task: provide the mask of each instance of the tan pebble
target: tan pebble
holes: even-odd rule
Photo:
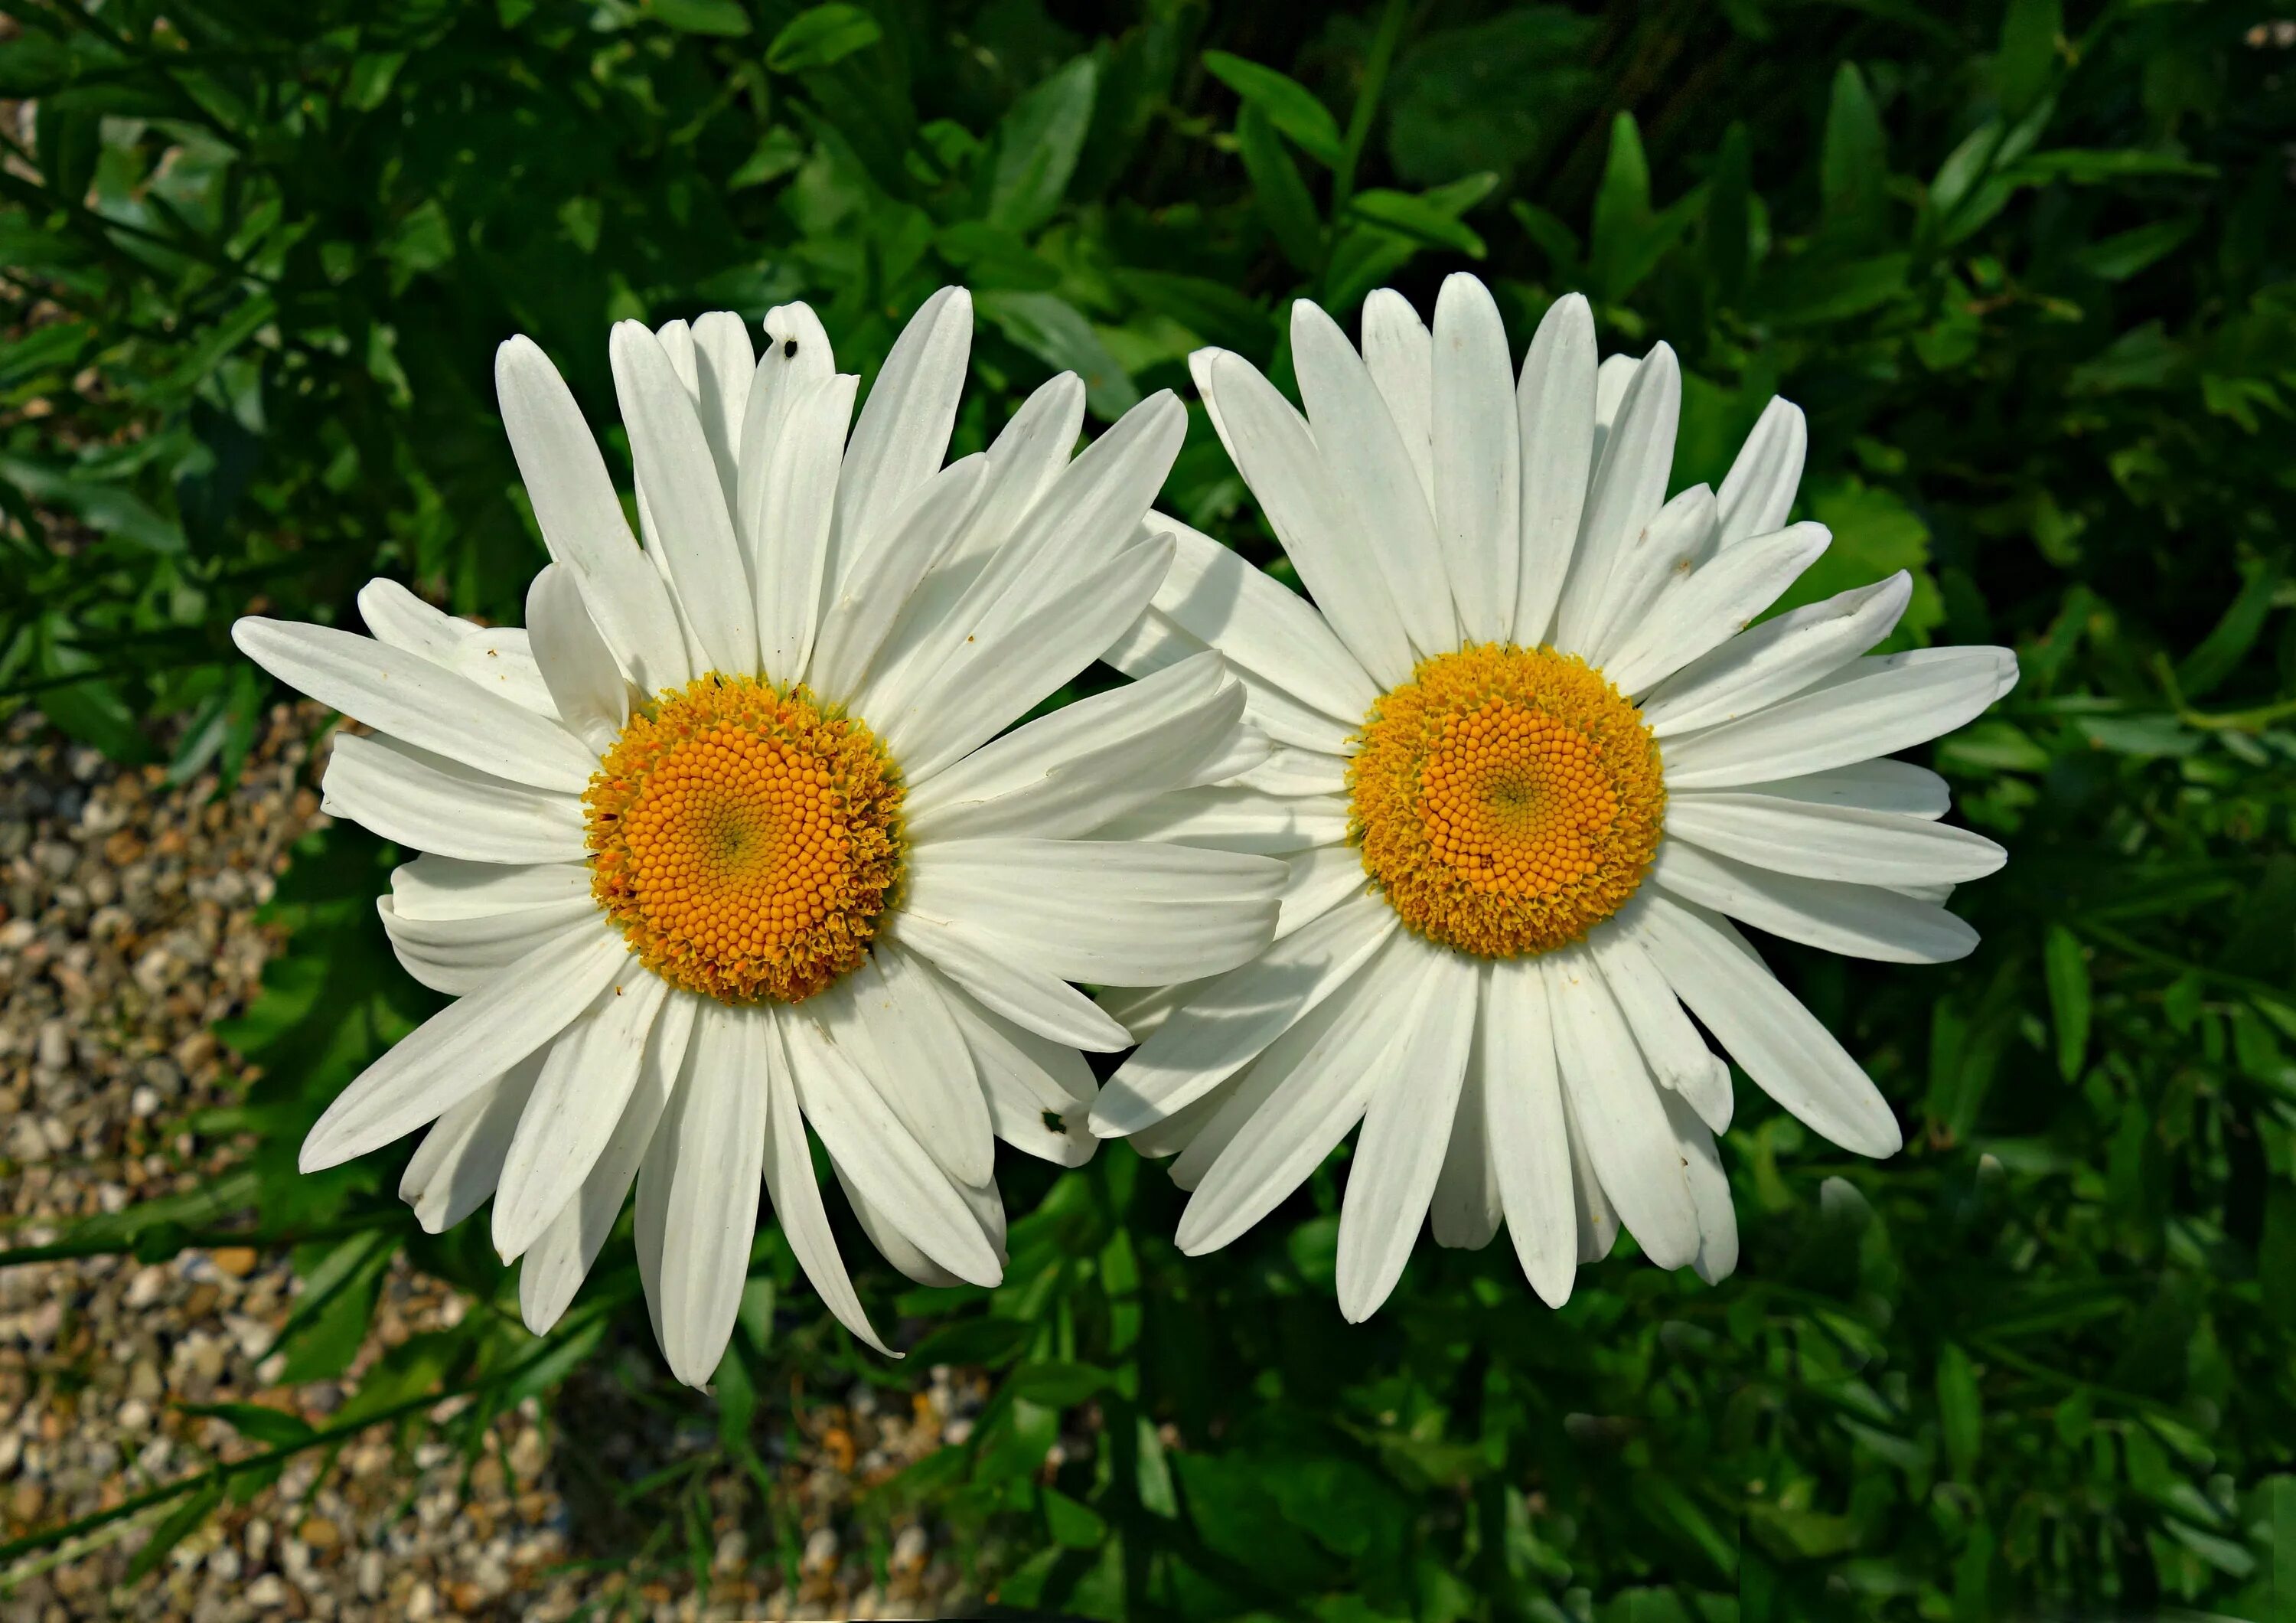
[[[210,1256],[218,1269],[233,1277],[244,1277],[253,1271],[258,1260],[258,1254],[250,1247],[226,1247],[215,1249]]]
[[[340,1532],[333,1521],[324,1516],[314,1516],[304,1520],[298,1530],[298,1536],[304,1544],[317,1551],[324,1551],[333,1547],[340,1542]]]

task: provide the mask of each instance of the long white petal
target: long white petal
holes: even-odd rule
[[[1665,747],[1668,788],[1712,788],[1813,773],[1887,754],[1954,729],[1977,715],[2015,685],[2016,657],[2006,648],[1980,647],[1923,650],[1860,661],[1849,667],[1846,679],[1730,722],[1673,739]]]
[[[1578,1219],[1574,1198],[1572,1161],[1544,976],[1534,958],[1496,961],[1486,966],[1478,1045],[1485,1063],[1484,1092],[1491,1137],[1490,1154],[1505,1219],[1519,1261],[1536,1293],[1552,1308],[1564,1305],[1572,1291],[1578,1253]]]
[[[1423,656],[1452,650],[1460,641],[1442,550],[1438,547],[1432,514],[1404,441],[1362,358],[1331,317],[1311,301],[1299,300],[1292,307],[1292,359],[1316,448],[1338,490],[1340,511],[1353,521],[1361,533],[1357,545],[1374,557],[1414,646]]]
[[[1712,1285],[1734,1272],[1739,1250],[1738,1230],[1726,1174],[1721,1164],[1716,1136],[1684,1098],[1669,1092],[1661,1097],[1695,1211],[1699,1240],[1692,1266],[1702,1281]]]
[[[555,936],[475,993],[442,1010],[369,1066],[332,1104],[306,1138],[298,1161],[306,1173],[341,1164],[391,1141],[440,1115],[446,1108],[554,1038],[617,974],[644,975],[617,934],[602,922],[598,929]]]
[[[585,894],[542,906],[509,910],[494,915],[447,919],[401,919],[393,897],[378,898],[378,911],[399,962],[422,985],[454,996],[476,992],[496,975],[562,932],[586,927],[598,916],[595,904]]]
[[[782,1022],[804,1116],[813,1125],[842,1177],[931,1259],[966,1282],[993,1287],[1001,1278],[1001,1266],[978,1222],[955,1186],[869,1083],[811,1022],[800,1014]]]
[[[641,1171],[640,1212],[646,1214],[646,1183],[665,1172],[668,1185],[660,1203],[658,1326],[666,1359],[677,1380],[698,1388],[708,1384],[723,1355],[740,1307],[757,1223],[767,1111],[773,1014],[767,1008],[742,1008],[705,1001],[698,1009],[681,1078]]]
[[[494,1193],[504,1156],[545,1056],[537,1051],[445,1110],[423,1137],[403,1174],[398,1190],[426,1232],[439,1234],[470,1215]]]
[[[629,436],[636,474],[678,604],[707,659],[720,672],[742,672],[756,668],[758,641],[753,592],[714,458],[691,395],[676,375],[663,343],[641,323],[624,320],[614,327],[609,349],[623,420]]]
[[[966,994],[950,985],[943,990],[950,1013],[961,1028],[988,1096],[991,1117],[997,1137],[1026,1152],[1063,1166],[1078,1166],[1090,1159],[1099,1142],[1086,1123],[1097,1087],[1089,1066],[1075,1049],[1049,1042],[983,1008]]]
[[[1801,877],[1759,868],[1711,853],[1681,839],[1664,841],[1651,870],[1652,880],[1677,895],[1729,915],[1759,929],[1825,951],[1888,962],[1930,963],[1957,960],[1975,950],[1979,938],[1974,928],[1941,908],[1874,886]]]
[[[1342,844],[1318,847],[1286,857],[1287,877],[1278,897],[1280,909],[1275,936],[1279,941],[1319,919],[1350,898],[1365,895],[1370,884],[1357,850]]]
[[[1720,545],[1726,548],[1783,527],[1790,513],[1807,451],[1807,427],[1800,409],[1781,398],[1771,399],[1725,479],[1719,493]]]
[[[1621,649],[1637,641],[1649,621],[1673,614],[1675,603],[1693,582],[1713,533],[1714,505],[1710,489],[1699,484],[1677,494],[1620,551],[1586,647],[1564,650],[1579,653],[1607,674]]]
[[[764,1176],[776,1220],[807,1277],[831,1312],[849,1331],[879,1352],[898,1357],[873,1329],[854,1289],[833,1233],[820,1191],[779,1020],[768,1049],[769,1105],[767,1112]]]
[[[1667,808],[1668,834],[1728,857],[1776,871],[1815,878],[1890,887],[1962,883],[1995,873],[2007,859],[2004,848],[1977,834],[1923,818],[1745,793],[1706,792],[1677,796]]]
[[[581,1186],[520,1260],[520,1297],[522,1319],[534,1334],[546,1333],[562,1315],[611,1232],[676,1083],[699,1006],[697,998],[681,993],[669,995],[650,1030],[636,1083],[605,1145]]]
[[[952,430],[970,351],[972,320],[972,296],[960,286],[939,289],[920,307],[891,349],[854,427],[840,478],[833,550],[839,572],[882,541],[887,523],[910,495],[941,467]]]
[[[577,579],[566,566],[553,564],[539,572],[529,587],[526,606],[529,633],[538,669],[561,721],[596,753],[611,747],[627,721],[629,689],[611,650],[585,606]]]
[[[1552,638],[1559,647],[1587,647],[1618,555],[1661,509],[1675,445],[1680,399],[1679,367],[1670,347],[1661,342],[1635,368],[1613,424],[1603,440]]]
[[[1878,1157],[1893,1154],[1903,1141],[1895,1117],[1873,1083],[1825,1028],[1780,984],[1722,921],[1660,895],[1636,909],[1632,927],[1675,991],[1759,1086],[1789,1112],[1833,1142],[1858,1154]]]
[[[511,783],[381,736],[364,737],[338,733],[332,740],[323,781],[323,811],[354,820],[379,836],[409,847],[478,863],[550,864],[578,861],[587,854],[581,803],[570,795]]]
[[[1086,387],[1074,373],[1062,373],[1037,387],[1007,422],[987,451],[990,470],[982,499],[971,523],[948,555],[955,560],[980,556],[1002,547],[1016,533],[1025,517],[1070,464],[1078,446],[1086,402]]]
[[[1227,449],[1314,600],[1350,652],[1375,680],[1390,686],[1406,678],[1413,663],[1409,638],[1377,564],[1342,507],[1307,422],[1254,367],[1226,351],[1200,351],[1191,358],[1201,391],[1216,408],[1215,420]]]
[[[816,381],[789,380],[786,398],[770,408],[775,421],[744,461],[742,501],[756,536],[753,561],[761,669],[770,679],[786,685],[806,675],[829,581],[825,578],[844,437],[851,416],[858,379],[849,375],[831,375]]]
[[[560,712],[536,664],[527,632],[514,628],[481,627],[436,609],[396,581],[377,577],[357,595],[361,615],[376,641],[419,655],[538,715],[556,721]]]
[[[1402,1036],[1415,1026],[1431,973],[1429,959],[1390,945],[1363,978],[1275,1042],[1198,1142],[1218,1148],[1178,1223],[1174,1240],[1185,1255],[1201,1255],[1230,1243],[1282,1202],[1361,1118],[1374,1091],[1392,1079]]]
[[[1429,1212],[1431,1232],[1438,1244],[1449,1248],[1480,1249],[1496,1236],[1505,1211],[1492,1154],[1488,1100],[1493,1066],[1482,1042],[1489,1020],[1479,1009],[1474,1036]],[[1488,984],[1487,966],[1480,966],[1476,974]]]
[[[1939,773],[1910,762],[1884,758],[1866,761],[1793,778],[1746,784],[1737,790],[1679,790],[1683,799],[1727,793],[1757,794],[1826,806],[1841,806],[1935,820],[1951,808],[1950,785]]]
[[[1541,959],[1553,1014],[1558,1064],[1575,1126],[1584,1138],[1587,1157],[1621,1222],[1655,1265],[1669,1269],[1682,1267],[1696,1256],[1698,1240],[1695,1210],[1658,1091],[1611,995],[1583,949],[1566,949]]]
[[[1398,917],[1382,902],[1369,898],[1341,908],[1270,946],[1260,957],[1212,982],[1197,999],[1168,1018],[1110,1079],[1092,1112],[1092,1130],[1103,1137],[1121,1136],[1151,1125],[1192,1101],[1259,1055],[1311,1009],[1348,983],[1398,927]]]
[[[693,391],[698,417],[719,478],[721,496],[730,513],[736,510],[739,489],[738,466],[744,413],[753,380],[755,355],[746,325],[738,314],[722,310],[705,313],[693,323],[692,330],[695,376]]]
[[[1511,638],[1521,545],[1521,447],[1508,344],[1496,304],[1481,281],[1464,272],[1447,276],[1439,294],[1433,327],[1431,422],[1434,463],[1434,523],[1460,623],[1472,641],[1503,642]]]
[[[1539,325],[1522,367],[1516,400],[1521,473],[1521,558],[1513,625],[1513,638],[1525,647],[1546,644],[1578,539],[1594,465],[1596,343],[1591,309],[1584,295],[1571,292],[1554,302]]]
[[[1434,495],[1431,427],[1431,334],[1406,299],[1392,289],[1379,289],[1365,298],[1361,313],[1361,346],[1364,361],[1382,395],[1410,459],[1423,496],[1431,509]]]
[[[508,1262],[523,1253],[579,1189],[608,1142],[637,1081],[648,1036],[668,992],[668,985],[652,974],[636,973],[611,985],[554,1044],[504,1161],[493,1215],[492,1237],[496,1251]]]
[[[929,960],[936,968],[988,1008],[1046,1037],[1091,1051],[1112,1051],[1131,1046],[1131,1035],[1081,993],[1054,976],[1010,960],[988,936],[964,925],[904,913],[894,918],[885,934]]]
[[[885,516],[883,532],[866,548],[847,559],[845,572],[831,593],[807,669],[809,685],[834,704],[856,694],[908,598],[929,566],[953,540],[971,515],[986,470],[985,457],[975,456],[960,460],[916,487],[906,502]]]
[[[512,867],[426,854],[394,869],[391,877],[393,909],[401,919],[440,920],[482,917],[500,912],[554,905],[590,895],[591,870],[584,864],[566,863]]]
[[[1591,932],[1585,945],[1634,1037],[1651,1074],[1662,1087],[1692,1100],[1702,1116],[1718,1109],[1715,1131],[1726,1129],[1730,1107],[1726,1068],[1720,1099],[1714,1099],[1714,1058],[1673,993],[1635,935],[1627,930],[1608,925]]]
[[[1662,738],[1734,720],[1796,692],[1866,651],[1892,630],[1910,598],[1911,576],[1904,570],[1889,578],[1792,611],[1733,638],[1665,678],[1641,703],[1644,724]]]
[[[1107,840],[1068,841],[1005,836],[920,845],[912,853],[906,914],[966,925],[1029,967],[1067,979],[1098,985],[1148,985],[1229,968],[1256,954],[1272,937],[1285,869],[1269,859],[1194,847]]]
[[[1408,944],[1429,960],[1419,1017],[1395,1058],[1394,1074],[1382,1078],[1370,1099],[1344,1194],[1337,1251],[1337,1296],[1344,1317],[1356,1323],[1371,1315],[1390,1294],[1416,1242],[1445,1159],[1477,1022],[1479,973],[1475,960],[1406,936]],[[1440,322],[1439,317],[1439,404],[1440,400]]]
[[[1103,838],[1173,842],[1274,856],[1288,856],[1311,848],[1338,844],[1347,837],[1349,810],[1348,798],[1339,795],[1278,796],[1240,786],[1218,785],[1170,792],[1112,820],[1100,830]]]
[[[987,1182],[995,1170],[993,1133],[988,1105],[964,1037],[931,973],[914,958],[890,943],[883,943],[856,971],[822,998],[816,1011],[857,1072],[865,1077],[913,1135],[955,1181],[972,1185]]]
[[[693,674],[668,589],[632,535],[608,470],[571,392],[547,358],[530,340],[518,335],[497,350],[496,375],[499,405],[522,479],[550,556],[573,572],[594,619],[640,691],[650,694],[685,684]]]
[[[1831,533],[1821,524],[1801,523],[1767,536],[1752,539],[1709,560],[1677,591],[1668,595],[1605,665],[1605,674],[1624,693],[1638,693],[1741,632],[1786,590],[1830,544]]]
[[[485,772],[532,787],[579,794],[595,767],[595,754],[568,729],[420,655],[332,628],[249,617],[235,622],[232,637],[242,651],[269,672],[322,703],[387,735]]]

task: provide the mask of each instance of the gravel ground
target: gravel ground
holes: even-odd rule
[[[790,1415],[761,1411],[778,1518],[799,1532],[792,1587],[781,1551],[750,1552],[742,1532],[757,1488],[732,1472],[707,1481],[714,1555],[706,1587],[671,1553],[660,1581],[634,1568],[597,1485],[632,1481],[712,1446],[709,1432],[670,1429],[599,1363],[561,1405],[582,1424],[571,1438],[535,1403],[496,1422],[493,1449],[472,1468],[440,1444],[401,1451],[385,1427],[359,1437],[325,1472],[308,1456],[245,1504],[227,1506],[134,1585],[123,1579],[160,1513],[113,1524],[81,1545],[0,1569],[0,1623],[113,1618],[224,1623],[267,1619],[851,1618],[939,1617],[966,1601],[952,1557],[924,1525],[906,1525],[871,1549],[851,1517],[854,1493],[964,1433],[987,1393],[978,1379],[937,1368],[907,1397],[861,1390],[798,1413],[794,1454],[777,1444]],[[232,1065],[207,1028],[245,1006],[277,941],[256,919],[296,838],[321,822],[307,745],[320,713],[282,704],[235,787],[220,795],[212,778],[170,787],[159,769],[119,769],[21,712],[0,724],[0,1207],[9,1246],[49,1242],[59,1221],[193,1187],[230,1164],[233,1149],[180,1130],[187,1113],[229,1100]],[[120,1256],[0,1267],[0,1540],[53,1527],[196,1469],[203,1450],[243,1448],[223,1422],[184,1413],[183,1404],[258,1401],[319,1421],[355,1390],[359,1372],[406,1336],[453,1324],[468,1305],[453,1290],[401,1265],[389,1281],[366,1345],[345,1380],[282,1388],[266,1380],[264,1355],[298,1288],[285,1257],[229,1246],[148,1265]],[[663,1381],[646,1348],[629,1347],[615,1367]]]

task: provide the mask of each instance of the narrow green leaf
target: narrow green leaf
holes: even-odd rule
[[[176,1546],[201,1526],[221,1503],[224,1491],[220,1483],[209,1478],[185,1498],[153,1530],[150,1537],[128,1564],[122,1582],[131,1586],[153,1571]]]
[[[829,4],[812,7],[800,13],[775,34],[766,54],[767,67],[776,72],[795,73],[824,67],[880,41],[882,29],[874,17],[859,6],[844,4]]]
[[[646,0],[646,9],[652,16],[671,29],[686,33],[723,37],[742,37],[751,32],[751,21],[746,7],[737,0]]]
[[[1342,159],[1342,135],[1333,116],[1308,88],[1282,72],[1226,52],[1211,50],[1201,56],[1206,69],[1249,103],[1259,107],[1275,128],[1326,168],[1335,168]]]
[[[2013,116],[2023,113],[2038,100],[2051,80],[2057,55],[2058,39],[2062,29],[2062,0],[2010,0],[2004,22],[1997,63],[2002,104]]]
[[[1725,301],[1735,301],[1743,291],[1751,269],[1752,199],[1751,137],[1744,123],[1734,120],[1725,134],[1707,192],[1703,241],[1708,268],[1718,293]]]
[[[1821,202],[1830,231],[1861,243],[1877,237],[1885,224],[1887,171],[1886,136],[1875,105],[1857,64],[1844,62],[1834,77],[1820,155]]]
[[[2060,1072],[2069,1082],[2080,1075],[2087,1047],[2091,1019],[2091,986],[2086,952],[2079,938],[2062,925],[2051,925],[2045,945],[2045,976],[2057,1037],[2056,1052]]]
[[[1296,165],[1259,105],[1247,102],[1239,115],[1236,130],[1240,153],[1254,190],[1258,210],[1288,260],[1302,273],[1313,273],[1322,260],[1324,234],[1317,211]]]
[[[1974,1369],[1965,1351],[1953,1343],[1944,1343],[1939,1351],[1936,1381],[1943,1445],[1956,1478],[1970,1480],[1980,1447],[1982,1430],[1981,1398]]]
[[[223,1420],[248,1439],[271,1446],[295,1446],[313,1436],[314,1429],[299,1416],[261,1405],[246,1403],[180,1405],[188,1413]]]
[[[2250,559],[2242,565],[2243,585],[2216,626],[2177,667],[2177,683],[2187,698],[2197,698],[2212,691],[2234,671],[2260,636],[2285,571],[2285,554]]]
[[[988,218],[991,224],[1011,232],[1029,233],[1050,219],[1059,208],[1090,129],[1097,87],[1097,67],[1092,56],[1078,56],[1017,99],[999,124]]]
[[[1349,202],[1350,212],[1362,220],[1433,247],[1450,250],[1480,260],[1488,252],[1482,238],[1452,214],[1420,196],[1391,190],[1370,189],[1357,194]]]
[[[2192,236],[2200,223],[2196,216],[2164,219],[2111,235],[2086,246],[2073,255],[2074,263],[2087,273],[2106,282],[2119,282],[2135,276],[2172,253]]]
[[[1052,292],[990,291],[978,294],[975,307],[1011,341],[1057,369],[1075,371],[1086,384],[1088,408],[1104,421],[1113,421],[1139,401],[1139,391],[1091,325],[1073,306]]]

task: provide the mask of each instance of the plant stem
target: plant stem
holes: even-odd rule
[[[1347,128],[1341,159],[1334,171],[1331,204],[1331,225],[1326,252],[1336,243],[1341,218],[1353,193],[1359,161],[1369,135],[1396,49],[1408,15],[1408,0],[1389,0],[1365,63],[1363,78]]]

